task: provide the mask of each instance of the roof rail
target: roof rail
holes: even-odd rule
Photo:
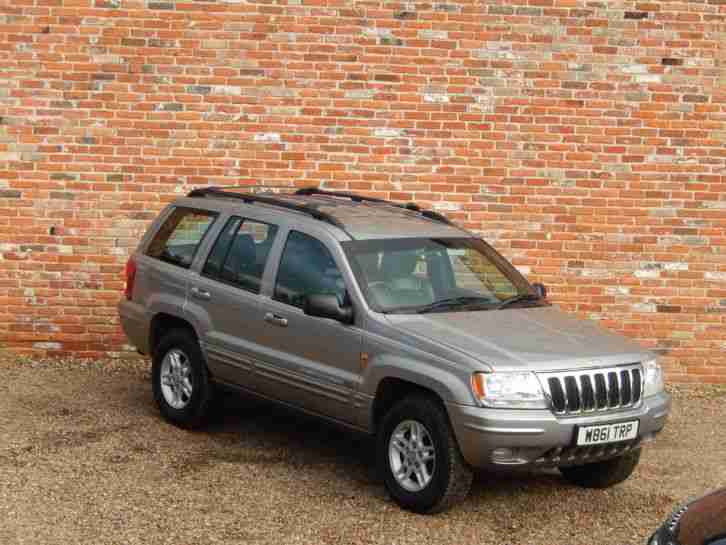
[[[420,210],[420,214],[425,217],[432,220],[442,222],[450,225],[454,225],[447,217],[439,213],[432,210]]]
[[[363,196],[347,192],[338,192],[320,189],[315,187],[308,187],[296,190],[295,195],[308,196],[319,195],[351,199],[354,202],[369,202],[393,206],[420,213],[421,216],[436,221],[448,224],[453,224],[450,220],[441,214],[431,210],[423,210],[416,204],[411,202],[407,203],[397,203],[383,199]]]
[[[278,190],[289,190],[291,193],[279,193],[282,194],[293,194],[298,188],[295,186],[279,184],[273,185],[257,184],[255,185],[225,186],[219,186],[218,188],[222,190],[229,190],[233,189],[236,190],[249,191],[253,190],[264,191],[270,191],[274,193]]]
[[[283,200],[276,197],[245,193],[238,193],[224,190],[229,188],[212,186],[204,188],[194,189],[187,194],[187,197],[217,197],[239,199],[246,203],[253,203],[257,202],[307,214],[318,220],[324,221],[341,229],[353,238],[346,230],[344,225],[332,215],[321,211],[313,206],[305,204],[299,204]]]
[[[299,188],[295,193],[296,195],[305,196],[321,195],[342,198],[347,198],[355,202],[370,202],[400,206],[393,202],[378,198],[363,196],[348,192],[339,192],[321,189],[314,187]]]

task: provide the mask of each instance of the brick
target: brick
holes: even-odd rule
[[[36,342],[32,344],[32,347],[37,350],[41,350],[45,351],[49,350],[52,351],[57,350],[61,350],[63,347],[62,343],[58,342],[52,342],[46,341],[48,342]]]
[[[708,96],[702,95],[684,95],[683,97],[683,101],[686,102],[699,103],[703,103],[708,102],[709,98]]]
[[[278,143],[281,141],[281,137],[279,133],[275,133],[269,132],[271,133],[264,133],[256,134],[254,138],[255,142],[270,143]]]
[[[186,92],[194,94],[209,94],[212,90],[211,86],[192,85],[186,87]]]
[[[647,12],[639,11],[627,11],[624,15],[624,19],[636,20],[648,19],[648,14]]]
[[[173,112],[178,112],[184,110],[184,105],[180,103],[168,103],[162,104],[157,105],[156,109],[160,111]]]
[[[404,44],[403,40],[400,39],[393,36],[384,36],[379,39],[379,43],[382,45],[400,46]]]
[[[400,81],[401,77],[399,75],[391,74],[377,74],[373,77],[376,81],[389,82],[396,82]]]
[[[490,5],[488,8],[489,13],[495,15],[510,15],[514,14],[514,8],[510,6],[498,5]]]
[[[57,191],[51,191],[50,194],[50,198],[53,199],[70,200],[74,200],[76,195],[71,192]]]
[[[77,174],[65,173],[60,173],[56,172],[50,174],[50,179],[53,180],[63,180],[67,181],[71,180],[75,180],[79,179]]]
[[[656,311],[660,313],[680,313],[681,311],[681,307],[676,305],[657,305],[656,307]]]
[[[391,138],[400,137],[405,135],[405,130],[401,129],[389,128],[381,128],[374,131],[375,136],[385,138]]]
[[[121,45],[129,47],[142,47],[146,46],[146,40],[142,38],[132,38],[126,37],[121,39]],[[98,79],[103,79],[102,77]]]
[[[437,3],[433,4],[434,11],[444,12],[457,13],[461,12],[461,6],[456,4],[442,3]]]

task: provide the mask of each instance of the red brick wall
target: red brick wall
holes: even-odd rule
[[[441,210],[465,226],[480,232],[531,277],[549,285],[553,301],[668,354],[668,372],[673,379],[726,382],[726,0],[654,2],[562,0],[391,2],[340,0],[186,0],[14,0],[0,4],[0,343],[19,352],[42,351],[90,356],[127,349],[117,326],[114,306],[122,287],[121,270],[127,254],[163,203],[197,185],[259,182],[317,184],[418,201]]]

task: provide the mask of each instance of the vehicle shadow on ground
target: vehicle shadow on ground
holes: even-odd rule
[[[281,463],[310,468],[322,467],[334,473],[337,478],[352,479],[362,486],[370,489],[374,495],[384,497],[383,482],[376,468],[375,442],[372,437],[354,432],[316,418],[286,408],[271,402],[225,393],[218,402],[206,431],[212,441],[225,448],[225,461],[241,461],[260,464]],[[537,488],[569,487],[556,470],[510,470],[498,472],[476,472],[469,497],[475,498],[507,496],[533,486]]]

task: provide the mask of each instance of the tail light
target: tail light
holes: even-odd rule
[[[132,298],[134,284],[137,268],[135,260],[132,255],[127,262],[125,268],[124,277],[125,279],[124,294],[127,300],[131,300]]]

